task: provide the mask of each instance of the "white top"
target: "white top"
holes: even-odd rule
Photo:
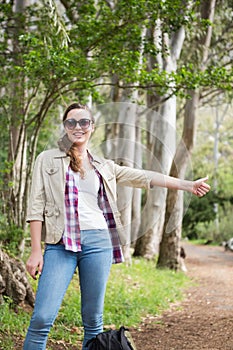
[[[95,169],[86,170],[84,179],[80,178],[80,173],[73,172],[75,181],[75,185],[77,186],[78,190],[78,210],[79,218],[80,230],[101,229],[108,229],[106,221],[103,215],[103,213],[98,204],[98,194],[100,183],[99,179],[97,175],[94,170]]]

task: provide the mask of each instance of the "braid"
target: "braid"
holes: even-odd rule
[[[69,139],[66,133],[62,138],[58,140],[58,145],[60,150],[66,153],[70,158],[70,165],[71,169],[75,172],[79,172],[82,179],[85,175],[85,171],[82,166],[82,156],[77,155],[76,151],[75,153],[75,148],[71,141]]]
[[[83,167],[82,166],[82,156],[77,155],[73,147],[71,147],[69,151],[67,153],[68,156],[70,156],[70,165],[71,169],[75,172],[79,172],[82,179],[83,179],[85,175],[85,171]]]

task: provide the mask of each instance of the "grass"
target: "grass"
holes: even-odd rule
[[[128,267],[124,265],[117,265],[113,266],[107,290],[105,306],[105,317],[104,319],[106,324],[116,324],[117,327],[122,324],[129,326],[137,326],[140,322],[142,318],[149,314],[154,315],[160,314],[164,309],[168,308],[170,303],[181,299],[182,295],[182,289],[187,282],[187,278],[181,273],[177,273],[167,270],[159,270],[155,269],[155,264],[151,261],[147,261],[143,259],[134,259],[132,266]]]
[[[182,299],[184,288],[188,286],[189,282],[188,278],[182,273],[173,272],[169,270],[156,270],[154,262],[141,259],[134,259],[132,264],[129,268],[124,264],[113,265],[110,276],[106,293],[104,317],[104,323],[107,329],[111,325],[118,327],[122,325],[129,327],[138,326],[143,317],[150,315],[159,315],[164,310],[168,308],[170,304]],[[68,289],[58,316],[49,337],[53,341],[64,341],[70,344],[74,344],[82,339],[82,328],[80,312],[80,297],[77,273]],[[8,350],[14,348],[13,343],[14,336],[24,337],[31,317],[31,310],[18,307],[17,312],[13,309],[9,300],[6,300],[0,307],[0,322],[1,326],[0,335],[0,349]]]
[[[194,245],[206,245],[206,242],[209,240],[205,238],[200,239],[202,238],[198,239],[189,241]],[[217,246],[220,244],[218,243],[217,242],[213,240],[211,243],[211,241],[207,244],[210,246]]]

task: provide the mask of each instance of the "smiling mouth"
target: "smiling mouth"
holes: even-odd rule
[[[73,136],[82,136],[86,134],[83,132],[76,132],[78,133],[73,133]]]

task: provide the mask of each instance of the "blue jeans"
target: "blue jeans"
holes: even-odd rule
[[[82,251],[75,253],[64,249],[64,245],[58,244],[47,244],[45,249],[43,270],[39,280],[34,310],[23,347],[24,350],[46,350],[47,337],[57,315],[64,296],[76,269],[78,267],[81,295],[81,312],[84,329],[84,338],[82,350],[86,350],[85,344],[90,339],[99,333],[103,331],[103,312],[105,291],[112,261],[112,247],[108,230],[86,230],[81,232],[81,241]]]

